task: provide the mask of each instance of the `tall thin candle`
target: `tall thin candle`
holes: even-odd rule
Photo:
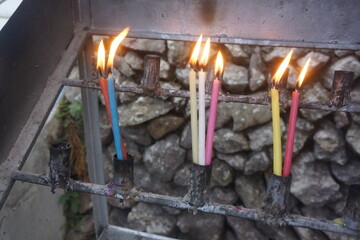
[[[194,163],[199,164],[198,157],[198,143],[197,110],[196,88],[196,73],[194,70],[195,66],[196,66],[200,50],[202,37],[202,34],[201,34],[196,44],[193,52],[190,59],[189,63],[191,67],[191,69],[189,73],[189,79],[190,99],[191,121],[192,144],[192,153],[193,161]]]
[[[199,65],[200,65],[199,78],[198,90],[199,92],[199,136],[198,134],[199,140],[199,165],[205,165],[205,83],[207,74],[204,70],[206,67],[208,60],[210,49],[210,38],[208,38],[206,42],[205,46]]]
[[[293,52],[292,48],[286,57],[275,74],[273,78],[273,85],[270,91],[271,98],[272,116],[273,138],[273,172],[275,175],[282,176],[282,151],[281,140],[280,117],[279,96],[279,92],[277,88],[282,76],[287,68],[291,58]]]
[[[223,70],[223,60],[221,52],[219,51],[217,55],[215,70],[216,77],[213,82],[211,99],[209,116],[207,130],[206,140],[205,161],[205,165],[211,165],[212,159],[212,153],[213,141],[217,112],[218,98],[220,86],[220,82],[219,78],[222,74]]]
[[[299,104],[300,94],[296,88],[292,93],[292,99],[289,120],[288,133],[287,138],[285,155],[284,162],[283,175],[284,177],[288,177],[290,175],[292,160],[293,149],[295,134],[298,109]],[[300,88],[304,79],[309,65],[311,60],[311,58],[309,58],[305,64],[298,79],[297,84],[297,88]]]

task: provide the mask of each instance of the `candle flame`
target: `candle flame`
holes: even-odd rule
[[[215,71],[215,75],[217,76],[221,75],[223,71],[224,65],[223,57],[220,51],[218,51],[217,58],[216,57]]]
[[[117,49],[120,44],[126,36],[128,33],[130,29],[130,27],[126,27],[113,41],[111,45],[108,59],[107,64],[107,69],[110,70],[112,68],[113,64],[113,62],[116,52]]]
[[[304,80],[305,76],[307,72],[307,70],[309,66],[311,59],[310,57],[305,64],[299,76],[297,81],[298,85],[298,87],[302,87],[301,86]]]
[[[96,67],[100,72],[103,77],[103,74],[105,70],[105,49],[104,44],[102,39],[101,41],[98,48],[97,67],[96,65]]]
[[[200,50],[202,38],[202,33],[199,37],[199,38],[192,53],[189,63],[192,66],[190,67],[194,67],[196,64],[197,63]]]
[[[206,42],[204,50],[199,64],[202,69],[205,68],[208,62],[209,55],[210,51],[210,38],[208,38]]]
[[[273,77],[274,78],[272,78],[276,85],[277,84],[280,82],[282,76],[286,70],[288,66],[291,59],[291,57],[293,53],[293,49],[291,49],[291,50],[287,55],[285,59],[283,61]]]

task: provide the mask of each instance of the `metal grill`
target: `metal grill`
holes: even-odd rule
[[[121,191],[110,195],[104,181],[97,100],[98,85],[92,75],[92,58],[94,53],[91,39],[93,35],[113,35],[129,24],[133,28],[129,37],[175,40],[194,41],[199,30],[203,28],[205,34],[211,36],[214,42],[260,45],[265,46],[282,46],[360,50],[360,30],[357,25],[360,19],[357,11],[360,7],[360,2],[355,0],[348,1],[346,5],[340,0],[320,1],[309,0],[303,1],[274,1],[270,3],[265,0],[247,1],[226,0],[222,1],[208,0],[186,1],[177,0],[171,1],[156,0],[152,1],[130,0],[121,1],[111,0],[70,0],[56,1],[37,0],[23,2],[0,34],[0,76],[4,79],[0,83],[0,116],[0,125],[3,126],[0,142],[3,147],[0,151],[0,206],[2,207],[15,181],[21,181],[48,186],[52,186],[47,177],[20,171],[63,85],[81,87],[83,106],[87,156],[91,184],[72,181],[64,188],[74,191],[91,193],[97,239],[114,239],[120,235],[129,239],[140,237],[148,239],[170,239],[109,225],[107,213],[106,197],[114,197],[120,199],[131,197],[137,201],[184,209],[195,210],[193,206],[181,198],[142,192],[134,189],[129,196]],[[275,222],[271,217],[256,209],[239,209],[233,206],[214,204],[196,207],[197,211],[245,218],[258,221],[272,221],[277,225],[286,225],[304,227],[355,235],[360,233],[340,226],[329,221],[310,218],[297,215],[287,214]],[[189,97],[189,91],[154,88],[157,84],[148,72],[150,63],[145,71],[142,87],[131,87],[117,86],[115,90],[159,97],[164,96]],[[340,102],[336,104],[335,99],[345,94],[342,85],[334,85],[333,94],[328,104],[309,102],[301,102],[300,107],[332,111],[360,112],[360,104]],[[256,96],[228,95],[219,96],[220,101],[239,102],[253,104],[269,104],[267,97]],[[80,81],[69,80],[67,76],[76,61],[80,68]],[[16,112],[10,110],[15,106],[21,106]],[[20,91],[15,87],[20,85]]]

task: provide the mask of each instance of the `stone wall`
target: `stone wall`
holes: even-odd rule
[[[290,203],[290,212],[318,218],[334,219],[340,216],[344,207],[348,185],[360,182],[360,137],[360,114],[354,114],[301,109],[298,118],[292,171],[293,179],[291,186]],[[144,96],[137,96],[131,93],[119,93],[119,111],[123,137],[128,151],[135,158],[135,184],[145,191],[175,196],[185,196],[189,182],[190,166],[192,161],[190,119],[190,109],[188,99],[173,97],[152,98]],[[249,208],[259,208],[263,201],[265,190],[264,173],[272,168],[272,140],[271,111],[269,106],[253,105],[238,103],[219,102],[214,141],[214,152],[210,195],[211,201],[226,204],[242,205]],[[117,200],[109,199],[110,213],[110,222],[116,225],[162,235],[185,239],[302,239],[350,239],[350,237],[306,229],[289,227],[284,230],[277,230],[263,224],[241,219],[201,213],[195,214],[180,210],[141,203],[130,206],[125,206]],[[143,57],[147,54],[155,54],[161,56],[161,87],[173,89],[188,89],[187,64],[193,43],[171,41],[131,39],[126,39],[121,50],[121,55],[116,57],[114,74],[120,84],[128,86],[138,86],[142,77]],[[225,60],[225,71],[221,91],[237,94],[267,95],[267,80],[269,72],[274,72],[279,64],[289,51],[289,48],[212,44],[212,59],[218,49],[222,50]],[[312,61],[310,71],[301,90],[303,100],[327,102],[333,76],[334,70],[347,70],[356,72],[351,94],[353,102],[360,102],[360,63],[359,58],[360,52],[304,49],[295,49],[290,68],[287,98],[294,87],[298,75],[307,58],[311,55]],[[99,92],[99,98],[102,138],[107,182],[111,181],[112,173],[111,159],[114,152],[111,129],[101,95]],[[289,107],[281,109],[283,146],[285,146]],[[73,93],[67,96],[70,100],[77,98]]]

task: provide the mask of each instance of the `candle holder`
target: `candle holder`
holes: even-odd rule
[[[122,160],[118,159],[116,153],[113,157],[113,164],[114,172],[112,184],[113,184],[116,190],[124,191],[128,191],[132,189],[134,181],[133,180],[133,165],[134,161],[132,156],[128,155],[128,159],[126,160]]]
[[[287,177],[279,176],[272,173],[266,173],[267,184],[267,188],[266,197],[263,208],[265,211],[275,217],[279,217],[283,215],[287,210],[287,203],[290,190],[291,180],[291,176]]]
[[[191,170],[191,175],[189,191],[188,195],[189,197],[189,203],[194,206],[199,207],[204,205],[207,201],[207,195],[209,183],[210,181],[212,165],[205,165],[205,166],[192,163]]]
[[[59,187],[63,188],[68,184],[70,176],[70,159],[71,145],[65,142],[59,142],[61,143],[57,143],[50,146],[50,159],[49,163],[50,171],[49,177],[51,186],[51,192],[55,194],[55,188]]]
[[[343,217],[345,226],[353,230],[360,230],[360,185],[351,185],[348,193],[346,205],[344,209],[344,215]]]

